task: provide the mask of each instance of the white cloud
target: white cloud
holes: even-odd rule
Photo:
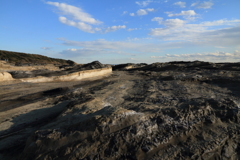
[[[67,57],[71,56],[77,58],[75,57],[90,56],[88,55],[100,57],[99,54],[123,55],[127,55],[129,56],[133,54],[137,56],[151,53],[155,55],[160,54],[163,60],[163,61],[184,60],[192,60],[215,61],[240,61],[240,52],[237,51],[233,53],[227,52],[219,52],[188,54],[171,54],[161,55],[165,52],[169,52],[165,50],[171,49],[170,50],[189,47],[196,46],[201,46],[201,48],[208,47],[208,45],[213,46],[220,46],[227,47],[239,44],[239,40],[240,30],[232,42],[228,39],[233,36],[227,37],[232,31],[232,34],[236,34],[235,30],[239,30],[240,26],[239,28],[233,28],[226,31],[225,30],[215,31],[215,33],[211,32],[205,34],[221,35],[217,37],[212,36],[204,37],[206,35],[199,35],[201,40],[201,41],[197,42],[193,41],[186,41],[178,42],[180,41],[167,42],[163,42],[159,41],[156,43],[151,43],[153,39],[152,38],[138,39],[140,38],[132,39],[128,41],[108,41],[104,39],[101,39],[93,41],[73,41],[61,38],[62,45],[71,47],[61,52],[63,56]],[[137,62],[143,62],[150,61],[147,59],[142,59]],[[223,43],[219,42],[218,39],[222,39]],[[159,58],[158,56],[154,56],[151,58]],[[206,42],[202,41],[206,39]],[[173,37],[175,38],[175,34]],[[80,47],[80,49],[76,48]]]
[[[209,53],[203,53],[185,54],[177,54],[179,55],[173,54],[165,54],[165,56],[151,56],[150,58],[156,59],[160,58],[161,59],[174,61],[178,60],[177,61],[183,60],[181,61],[191,61],[198,60],[202,61],[219,62],[236,62],[240,60],[240,52],[236,50],[232,53],[224,52],[218,52],[220,51]]]
[[[146,7],[147,6],[152,2],[154,2],[152,0],[149,0],[145,1],[140,1],[142,2],[139,1],[135,2],[136,4],[142,7]]]
[[[93,41],[74,41],[63,39],[58,39],[62,41],[63,41],[63,45],[69,46],[80,47],[87,49],[89,48],[93,48],[97,50],[101,50],[103,54],[105,50],[107,52],[105,53],[114,52],[118,52],[120,51],[124,53],[134,52],[143,53],[157,53],[161,51],[161,46],[157,45],[159,44],[146,43],[146,39],[145,38],[144,43],[139,42],[123,41],[109,41],[102,39],[97,40]],[[96,53],[97,55],[97,52]]]
[[[70,48],[70,49],[63,50],[63,51],[59,53],[65,57],[69,58],[73,57],[74,59],[75,61],[77,57],[89,56],[102,54],[110,54],[110,52],[104,50],[91,48],[84,48],[78,49],[74,48]]]
[[[199,2],[194,2],[196,3],[192,3],[191,6],[192,7],[196,6]]]
[[[183,20],[177,18],[175,19],[168,19],[164,21],[163,22],[163,18],[160,17],[156,17],[151,20],[153,21],[157,21],[159,24],[164,25],[168,28],[174,28],[183,26],[186,22]],[[157,28],[155,31],[157,32]]]
[[[233,20],[229,20],[221,19],[223,20],[210,21],[202,22],[201,25],[204,26],[212,26],[227,25],[232,25],[238,23],[240,23],[240,20],[237,19]]]
[[[148,12],[153,12],[154,10],[154,8],[150,8],[146,9]]]
[[[167,12],[165,13],[167,13],[169,17],[178,16],[193,16],[197,15],[195,11],[193,10],[189,10],[187,11],[181,11],[180,13],[174,14]]]
[[[205,1],[202,3],[196,2],[191,4],[192,7],[195,6],[193,7],[205,9],[209,9],[215,4],[210,1],[209,2]]]
[[[97,24],[101,24],[102,22],[97,20],[93,18],[92,17],[91,15],[83,11],[81,8],[66,4],[67,3],[51,2],[50,1],[46,2],[47,4],[55,6],[60,10],[62,15],[66,15],[69,16],[74,19],[80,21],[87,23],[96,25]]]
[[[92,33],[99,32],[103,30],[104,30],[103,33],[106,33],[111,31],[115,31],[119,29],[126,28],[125,24],[124,26],[118,25],[120,26],[114,26],[105,28],[105,29],[97,27],[94,28],[93,25],[98,25],[104,23],[100,21],[93,18],[92,17],[91,15],[83,11],[81,8],[66,4],[67,3],[52,2],[48,1],[47,4],[52,5],[56,7],[62,12],[58,13],[61,15],[65,15],[65,16],[61,16],[59,17],[59,21],[64,24],[70,26],[75,27],[85,32]],[[127,14],[127,11],[124,11],[123,14]],[[66,15],[68,17],[65,17]]]
[[[74,48],[73,48],[69,49],[66,50],[70,51],[74,52],[78,50]]]
[[[213,46],[216,48],[221,48],[222,49],[227,47],[217,46]]]
[[[105,33],[110,32],[112,32],[120,29],[124,29],[127,27],[124,25],[120,25],[118,26],[114,26],[106,28]]]
[[[124,15],[128,13],[128,11],[123,11],[123,14],[121,15]]]
[[[217,25],[220,26],[224,26],[225,28],[218,29],[212,30],[214,29],[208,30],[207,31],[208,27],[204,27],[207,28],[206,30],[201,32],[198,36],[198,41],[196,41],[196,44],[208,46],[214,46],[231,47],[240,47],[240,38],[239,40],[240,34],[240,26],[234,26],[232,23],[232,27],[225,27],[225,25]]]
[[[129,15],[131,16],[135,16],[135,13],[130,13]]]
[[[185,8],[186,6],[186,2],[182,2],[180,1],[173,4],[176,5],[177,5],[181,7],[181,8]]]
[[[184,25],[185,21],[182,20],[177,18],[175,19],[167,19],[166,21],[162,22],[165,26],[170,27],[180,27]]]
[[[139,42],[145,40],[143,41],[148,40],[152,40],[153,38],[152,37],[138,38],[134,37],[136,38],[132,38],[128,37],[127,40],[130,42],[134,42],[138,41]],[[141,29],[141,28],[140,27],[140,29]]]
[[[128,31],[139,30],[139,28],[130,28],[128,29],[126,30]]]
[[[152,29],[149,35],[156,36],[160,39],[164,40],[165,41],[179,41],[200,45],[207,46],[220,46],[224,47],[229,46],[240,46],[240,38],[239,40],[240,34],[240,25],[239,27],[240,20],[220,20],[208,22],[203,22],[199,24],[190,24],[186,22],[188,21],[184,21],[177,19],[171,19],[163,21],[159,21],[160,24],[166,26],[162,28],[156,28]],[[217,29],[213,29],[216,28],[217,26]]]
[[[212,2],[202,2],[204,3],[199,3],[201,4],[197,5],[197,8],[209,9],[210,8],[214,5]]]
[[[143,15],[147,15],[149,11],[150,12],[153,12],[155,10],[152,8],[149,8],[145,9],[140,9],[137,11],[137,15],[142,16]]]
[[[92,33],[96,32],[94,31],[96,30],[92,28],[92,26],[83,22],[76,22],[69,20],[65,17],[59,17],[59,21],[64,24],[75,27],[85,32]]]
[[[147,11],[143,9],[139,9],[137,12],[137,15],[147,15],[149,13]]]
[[[155,17],[150,21],[155,21],[159,23],[157,24],[162,24],[163,18],[161,17]]]

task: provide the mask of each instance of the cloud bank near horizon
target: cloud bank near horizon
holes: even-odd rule
[[[58,58],[62,58],[74,60],[81,63],[99,59],[106,61],[122,62],[125,60],[136,63],[141,62],[145,62],[150,63],[156,60],[170,61],[171,59],[192,58],[206,59],[208,61],[215,61],[217,57],[221,57],[221,60],[239,61],[238,54],[235,50],[240,50],[240,11],[238,7],[240,5],[240,1],[234,0],[233,3],[227,3],[223,0],[190,1],[178,0],[152,0],[118,1],[114,2],[108,1],[102,1],[98,3],[92,1],[64,0],[59,1],[43,0],[38,0],[34,1],[16,1],[16,5],[11,5],[10,1],[4,1],[4,6],[2,12],[9,16],[0,18],[3,25],[0,25],[1,33],[0,37],[2,49],[19,51],[29,53],[41,54]],[[199,53],[198,57],[191,55]],[[218,56],[212,56],[217,53],[219,53]],[[231,56],[234,52],[235,56]],[[12,10],[16,11],[13,14]]]

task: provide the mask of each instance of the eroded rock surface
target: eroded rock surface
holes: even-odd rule
[[[111,68],[110,66],[102,64],[98,61],[95,61],[90,63],[82,65],[83,64],[81,64],[63,65],[58,67],[58,70],[51,70],[47,68],[45,69],[36,69],[24,71],[10,71],[10,72],[14,79],[15,78],[17,79],[22,78],[31,78],[39,76],[45,77],[60,76],[66,75],[68,74],[75,73],[81,71],[97,69],[107,68]],[[39,68],[41,68],[40,66]]]
[[[11,74],[7,72],[0,72],[0,81],[5,81],[12,80],[13,79]]]
[[[205,160],[217,159],[230,160],[240,159],[240,78],[239,64],[219,64],[200,62],[176,63],[159,63],[150,65],[130,71],[116,71],[110,76],[102,79],[82,82],[70,82],[33,84],[27,83],[6,85],[0,86],[5,93],[1,93],[1,100],[0,105],[6,107],[1,111],[0,138],[0,151],[3,159],[44,159],[48,160],[52,159],[87,160],[92,159],[101,160],[139,160],[180,159],[184,160],[188,159]],[[16,88],[14,93],[7,89]],[[24,86],[26,90],[21,95]]]
[[[21,71],[17,70],[18,71],[0,72],[0,82],[1,81],[12,81],[10,80],[18,81],[36,83],[46,82],[63,81],[76,81],[90,78],[107,76],[108,75],[112,73],[112,67],[109,65],[104,65],[97,61],[95,61],[84,65],[80,65],[74,64],[71,66],[62,66],[63,68],[57,70],[59,71],[55,71],[47,69],[41,69],[25,71]],[[1,65],[0,67],[0,71],[1,71]]]

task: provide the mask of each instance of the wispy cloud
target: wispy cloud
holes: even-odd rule
[[[205,1],[201,3],[197,2],[191,4],[192,7],[200,8],[205,9],[209,9],[215,4],[210,1],[206,2],[208,1]]]
[[[166,41],[177,40],[186,41],[199,42],[204,43],[202,42],[212,41],[212,43],[219,43],[225,40],[225,44],[229,42],[238,42],[240,45],[240,41],[239,37],[237,40],[236,36],[240,36],[240,25],[239,27],[240,20],[236,19],[237,20],[224,20],[210,21],[204,22],[197,24],[191,24],[186,21],[178,19],[172,19],[162,20],[164,19],[160,17],[156,17],[151,20],[153,21],[157,21],[160,25],[164,25],[166,27],[160,28],[153,28],[149,34],[153,36],[156,36],[161,39]],[[216,27],[217,25],[218,29],[213,29],[213,27]],[[220,44],[216,45],[217,46],[221,46]],[[225,27],[228,26],[228,28]]]
[[[104,39],[101,39],[93,41],[73,41],[61,38],[61,42],[62,40],[62,45],[69,46],[69,48],[64,50],[60,53],[63,57],[67,57],[72,58],[81,59],[85,57],[93,56],[101,57],[101,55],[115,55],[130,56],[134,55],[137,59],[139,55],[143,55],[147,53],[155,54],[162,56],[151,56],[151,60],[147,61],[151,63],[154,61],[192,61],[197,60],[215,62],[236,62],[240,60],[240,52],[236,50],[234,53],[220,51],[212,52],[201,52],[190,54],[168,54],[162,55],[167,49],[180,48],[184,45],[188,46],[194,44],[189,42],[183,43],[176,42],[162,43],[142,43],[138,40],[134,41],[108,41]],[[144,60],[139,58],[138,62],[142,62]],[[201,44],[202,48],[205,46]],[[147,41],[147,39],[144,40]]]
[[[77,20],[85,23],[97,25],[95,24],[101,24],[102,22],[93,18],[92,17],[91,15],[83,11],[81,8],[66,4],[67,3],[51,2],[49,1],[45,3],[48,3],[46,4],[52,5],[56,7],[60,10],[62,15],[65,15],[70,17],[74,19],[75,20]]]
[[[152,2],[154,1],[150,0],[147,0],[145,1],[136,1],[135,3],[141,7],[146,7],[147,6]]]
[[[175,14],[169,13],[171,12],[166,12],[168,15],[168,17],[179,16],[194,16],[198,14],[193,10],[189,10],[187,11],[182,11],[179,13]]]
[[[98,25],[102,23],[102,22],[93,18],[92,17],[91,15],[83,11],[81,8],[66,4],[67,3],[52,2],[48,1],[47,4],[52,5],[58,8],[60,12],[59,14],[65,16],[60,16],[59,19],[60,22],[66,25],[72,26],[77,28],[85,32],[91,33],[95,33],[96,29],[93,28],[92,25]],[[66,16],[68,17],[65,17]]]
[[[78,57],[87,56],[85,57],[89,56],[96,55],[106,54],[110,54],[112,52],[103,49],[87,48],[79,48],[81,49],[73,48],[68,48],[70,49],[66,49],[60,52],[60,54],[65,56],[69,58],[74,57],[74,58]]]
[[[64,24],[75,27],[85,32],[91,33],[95,33],[95,29],[92,28],[92,26],[83,22],[77,22],[70,20],[69,20],[65,17],[61,17],[63,16],[59,17],[59,21]]]
[[[127,27],[124,25],[120,25],[118,26],[114,26],[106,28],[105,32],[104,30],[105,33],[110,32],[112,32],[120,29],[124,29]]]
[[[166,54],[163,56],[151,56],[151,58],[155,59],[159,59],[167,61],[171,60],[172,61],[191,61],[198,60],[203,61],[220,62],[235,62],[240,60],[240,52],[237,50],[232,53],[224,52],[219,52],[207,53],[203,53],[185,54]]]
[[[186,6],[186,2],[182,2],[180,1],[173,4],[176,5],[177,5],[181,7],[181,8],[185,8]]]
[[[139,9],[136,13],[138,14],[136,15],[143,16],[141,15],[146,15],[150,12],[153,12],[155,10],[152,8],[149,8],[145,9]]]
[[[99,54],[105,55],[108,54],[113,55],[117,54],[129,56],[133,54],[137,55],[154,54],[160,55],[170,50],[177,49],[194,46],[198,46],[202,48],[206,48],[210,46],[220,46],[221,48],[228,47],[240,48],[240,38],[239,40],[240,32],[240,26],[233,25],[237,22],[240,22],[240,20],[226,20],[221,23],[219,21],[205,22],[198,24],[188,24],[184,21],[178,19],[174,19],[164,20],[160,17],[156,17],[152,19],[162,21],[161,23],[165,25],[166,28],[161,30],[152,30],[154,37],[160,39],[157,41],[150,37],[143,39],[136,38],[125,41],[109,41],[104,39],[100,39],[92,41],[74,41],[62,38],[58,40],[62,42],[61,44],[71,48],[62,51],[61,54],[67,56],[79,57],[84,56],[86,57],[90,55],[99,57]],[[225,52],[212,52],[210,53],[182,54],[178,55],[170,54],[164,55],[160,57],[156,56],[151,58],[162,58],[163,61],[184,60],[191,60],[214,61],[240,61],[240,53],[238,52],[231,53]],[[228,28],[217,29],[213,29],[209,30],[209,27],[218,26],[218,28],[220,24],[229,25]],[[144,60],[142,58],[139,62]]]
[[[195,2],[191,4],[191,7],[193,7],[199,4],[199,2]]]
[[[163,18],[161,17],[155,17],[150,21],[155,21],[159,23],[157,24],[162,24]]]
[[[184,25],[184,23],[186,23],[185,21],[177,18],[175,19],[168,19],[164,21],[163,22],[163,18],[161,17],[155,17],[151,20],[154,21],[158,22],[158,24],[163,25],[164,25],[168,28],[171,28],[180,27]]]
[[[135,16],[135,13],[130,13],[129,15],[131,16]]]
[[[130,31],[139,30],[139,28],[131,28],[127,29],[127,31]]]
[[[101,53],[108,53],[110,52],[115,53],[119,51],[120,51],[123,53],[129,53],[133,52],[142,53],[157,53],[161,51],[161,47],[159,45],[150,43],[146,43],[126,41],[108,41],[104,39],[100,39],[93,41],[73,41],[61,38],[60,40],[63,42],[62,45],[76,47],[80,47],[84,49],[94,48],[95,49],[101,51]],[[98,54],[98,52],[95,53]]]
[[[56,7],[57,7],[60,12],[59,14],[62,15],[59,17],[59,21],[63,24],[70,26],[75,27],[82,31],[90,33],[94,33],[98,31],[104,33],[106,33],[112,31],[117,31],[115,30],[126,28],[126,26],[120,26],[122,25],[109,27],[106,28],[94,27],[94,25],[98,25],[103,24],[103,22],[95,19],[89,14],[84,11],[81,8],[70,5],[65,3],[53,2],[48,1],[48,2],[45,3]],[[125,10],[124,14],[128,13]]]
[[[126,15],[128,12],[129,11],[123,11],[122,15]]]

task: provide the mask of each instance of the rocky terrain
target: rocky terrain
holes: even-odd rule
[[[82,65],[65,65],[59,66],[58,70],[40,69],[28,71],[12,71],[8,72],[12,75],[13,78],[28,78],[40,76],[49,77],[56,76],[60,76],[70,74],[76,72],[89,70],[105,68],[111,67],[109,65],[105,65],[100,63],[101,62],[95,61],[90,63]]]
[[[111,75],[79,81],[36,83],[30,83],[15,81],[2,81],[0,87],[0,159],[41,160],[51,160],[55,159],[62,160],[188,160],[236,160],[240,158],[240,63],[212,63],[195,61],[193,62],[177,62],[146,64],[140,64],[136,65],[130,64],[113,66],[113,71]],[[64,72],[81,70],[80,66],[67,68]],[[95,62],[93,67],[85,67],[91,69],[98,67],[104,67],[100,63]],[[29,74],[22,74],[22,78],[29,77]],[[13,77],[18,78],[19,75],[12,73]],[[30,75],[35,76],[34,71]]]

